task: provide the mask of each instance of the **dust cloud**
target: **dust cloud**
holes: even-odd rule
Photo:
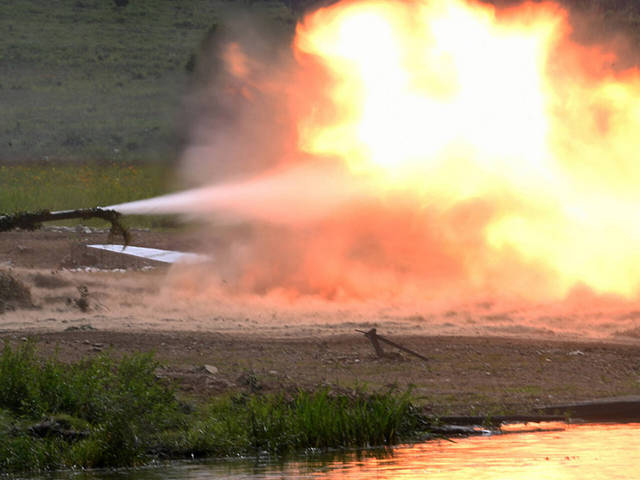
[[[241,18],[226,22],[224,31],[212,34],[201,54],[185,109],[189,122],[188,140],[182,158],[180,177],[191,191],[114,207],[125,213],[175,213],[198,218],[201,240],[199,251],[212,254],[212,265],[175,266],[162,287],[162,295],[197,319],[219,317],[257,319],[262,328],[317,330],[373,325],[441,334],[552,335],[587,336],[633,336],[640,331],[640,318],[629,295],[611,294],[574,281],[569,286],[558,274],[557,267],[506,243],[499,246],[487,239],[487,228],[516,209],[535,210],[506,187],[481,194],[448,198],[444,187],[433,197],[427,190],[398,188],[392,177],[389,187],[367,172],[350,169],[338,155],[312,154],[299,146],[309,117],[326,123],[339,113],[327,106],[325,86],[334,81],[315,59],[295,53],[290,41]]]

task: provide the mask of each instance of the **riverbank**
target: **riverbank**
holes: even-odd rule
[[[76,467],[86,468],[141,465],[159,459],[194,458],[298,452],[305,449],[356,448],[471,433],[473,429],[440,428],[448,412],[475,416],[485,425],[504,414],[540,413],[537,407],[544,402],[525,382],[530,382],[533,364],[517,364],[516,358],[536,355],[530,349],[542,346],[528,340],[460,337],[395,338],[413,348],[438,345],[423,369],[412,359],[399,354],[380,359],[365,351],[369,346],[344,335],[320,338],[271,339],[197,332],[112,332],[73,327],[64,332],[4,332],[0,368],[0,464],[3,471],[37,471]],[[544,366],[572,355],[570,348],[584,348],[583,372],[607,359],[610,369],[618,369],[623,362],[637,364],[637,348],[617,345],[555,342],[543,353],[554,358]],[[598,383],[591,374],[564,378],[564,395],[548,396],[550,404],[564,398],[574,400],[622,391],[619,375]],[[501,351],[501,367],[508,372],[497,382],[486,379],[469,365],[462,367],[473,355],[486,354],[488,345],[494,353]],[[539,388],[558,389],[557,368],[545,368],[546,381]],[[452,377],[442,378],[444,363],[448,363]],[[607,390],[598,389],[599,383],[607,383]]]
[[[346,448],[363,448],[373,445],[391,445],[429,433],[428,420],[412,406],[409,392],[368,392],[362,388],[345,395],[325,388],[310,391],[298,390],[274,394],[260,393],[258,382],[252,382],[249,393],[218,396],[200,400],[177,394],[169,381],[157,377],[158,365],[150,354],[135,354],[115,360],[109,353],[67,364],[54,357],[41,360],[37,358],[34,344],[28,342],[16,348],[5,343],[0,360],[0,467],[1,471],[39,471],[59,469],[134,466],[165,459],[281,454],[307,449]]]
[[[234,293],[214,288],[210,268],[168,266],[115,253],[90,251],[85,245],[105,242],[106,232],[92,228],[51,226],[36,232],[8,232],[0,236],[1,269],[25,288],[19,296],[14,284],[0,286],[4,313],[0,314],[0,335],[4,352],[18,352],[34,347],[31,368],[13,370],[13,380],[32,378],[20,392],[5,389],[7,399],[20,399],[16,405],[2,405],[6,452],[32,452],[32,456],[19,456],[5,464],[4,470],[15,470],[142,463],[154,458],[250,453],[251,447],[273,452],[317,446],[363,445],[392,442],[429,431],[425,423],[448,416],[473,416],[488,420],[500,416],[538,414],[540,406],[640,394],[640,346],[633,304],[619,301],[576,307],[539,306],[534,310],[488,302],[464,306],[452,303],[436,306],[412,305],[414,313],[393,303],[371,303]],[[312,426],[302,434],[301,419],[291,408],[305,398],[333,420],[354,409],[382,409],[361,425],[376,438],[356,434],[357,442],[328,436],[321,445],[301,440],[320,427]],[[219,227],[203,249],[198,230],[133,231],[136,245],[197,251],[219,257],[239,233],[231,227]],[[99,376],[71,377],[61,384],[100,386],[102,373],[115,385],[89,402],[73,400],[76,389],[50,388],[67,374],[95,371]],[[373,328],[389,339],[424,356],[425,360],[384,344],[385,356],[378,356],[362,332]],[[169,406],[150,421],[142,397]],[[129,385],[117,377],[122,359],[137,372]],[[76,405],[103,405],[98,417],[70,407]],[[270,433],[256,441],[256,414]],[[44,401],[40,391],[58,392],[65,401]],[[147,426],[126,423],[108,424],[116,418],[135,418]],[[125,451],[110,448],[109,438],[117,444],[129,442]],[[234,425],[212,421],[234,414]],[[112,437],[110,431],[134,436],[124,440]],[[113,412],[124,403],[134,409]],[[388,424],[385,412],[396,420]],[[334,433],[345,429],[334,425]]]
[[[610,301],[526,307],[501,303],[413,305],[409,308],[385,302],[373,303],[283,297],[275,294],[257,295],[226,293],[209,285],[215,283],[208,266],[186,270],[116,253],[91,251],[85,244],[106,242],[106,232],[87,228],[51,227],[33,232],[5,232],[0,237],[0,262],[29,290],[30,301],[0,315],[0,338],[18,346],[28,337],[45,358],[57,353],[59,359],[71,363],[109,351],[117,357],[140,352],[155,352],[155,357],[163,366],[159,375],[175,380],[183,393],[200,397],[246,391],[246,378],[253,378],[266,393],[327,386],[340,391],[364,384],[376,389],[397,386],[402,392],[411,386],[417,403],[433,415],[500,415],[533,413],[538,406],[618,396],[640,394],[640,347],[637,308],[632,302]],[[225,255],[227,247],[240,241],[235,227],[221,227],[207,237],[206,250],[197,229],[177,231],[132,231],[134,245],[211,253],[216,259]],[[427,362],[383,344],[388,356],[379,359],[366,337],[355,330],[378,329],[378,333],[428,358]],[[208,365],[216,368],[215,374],[204,368]]]
[[[528,307],[488,302],[480,304],[447,303],[404,307],[388,302],[371,303],[303,298],[293,299],[273,293],[261,295],[225,293],[214,285],[216,265],[183,269],[110,252],[91,251],[86,244],[106,242],[106,232],[85,228],[51,227],[35,232],[5,232],[0,237],[0,263],[30,291],[28,301],[0,314],[0,338],[17,347],[29,338],[44,358],[55,355],[67,364],[108,352],[117,357],[151,351],[162,366],[158,375],[175,381],[184,394],[199,397],[246,392],[248,377],[266,393],[325,387],[346,392],[361,384],[377,390],[397,386],[401,392],[412,386],[416,403],[432,415],[501,415],[534,413],[539,406],[619,396],[640,394],[640,347],[637,306],[621,300]],[[216,258],[226,255],[226,248],[239,242],[235,227],[221,227],[207,236],[206,249],[197,229],[177,231],[133,231],[133,245],[210,253]],[[378,329],[378,333],[428,358],[427,362],[383,344],[387,356],[379,359],[366,337],[355,330]]]
[[[388,348],[389,357],[377,358],[366,338],[358,333],[315,337],[275,338],[248,333],[244,335],[197,331],[128,331],[120,332],[96,329],[82,324],[61,332],[4,332],[1,337],[18,346],[27,339],[34,342],[44,359],[55,355],[62,361],[71,362],[109,352],[117,358],[139,352],[153,352],[161,367],[156,371],[159,377],[173,381],[184,395],[204,399],[220,395],[248,393],[252,391],[275,394],[303,389],[328,388],[337,392],[349,393],[361,385],[376,390],[395,388],[402,392],[411,387],[416,404],[429,415],[440,416],[470,415],[483,416],[535,414],[540,406],[640,393],[640,349],[635,346],[598,342],[547,341],[497,337],[393,336],[394,340],[426,355],[430,361],[424,362]]]

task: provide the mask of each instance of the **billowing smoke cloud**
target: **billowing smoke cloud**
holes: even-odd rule
[[[619,210],[635,204],[635,199],[611,200],[611,190],[630,186],[614,174],[607,176],[595,157],[622,140],[629,127],[620,127],[620,110],[604,109],[609,86],[593,79],[603,74],[606,55],[596,54],[599,71],[585,73],[583,63],[594,51],[591,47],[571,50],[576,57],[545,56],[527,35],[530,28],[547,48],[566,41],[566,12],[554,4],[528,5],[519,10],[491,11],[475,6],[480,27],[491,26],[499,39],[517,27],[525,31],[504,47],[487,43],[486,49],[496,48],[506,60],[495,73],[493,64],[473,65],[474,57],[462,59],[482,72],[470,80],[476,85],[466,92],[483,101],[481,86],[495,81],[513,116],[501,117],[491,98],[469,113],[453,108],[457,116],[449,118],[439,99],[455,97],[462,73],[448,51],[426,59],[409,86],[431,92],[438,101],[424,108],[441,109],[441,116],[418,115],[412,124],[394,108],[407,100],[387,90],[389,101],[370,104],[390,116],[379,121],[387,129],[368,131],[378,120],[356,127],[343,119],[355,115],[351,101],[368,92],[366,84],[359,90],[331,69],[353,69],[342,56],[331,66],[317,58],[336,33],[322,28],[335,20],[336,10],[326,10],[299,27],[298,44],[242,18],[230,19],[212,36],[198,60],[192,92],[185,105],[191,121],[181,169],[184,181],[196,190],[131,206],[131,212],[183,213],[208,218],[202,242],[215,259],[214,267],[175,275],[181,279],[196,274],[200,291],[255,295],[292,301],[316,298],[337,302],[382,300],[415,304],[471,303],[494,298],[542,301],[567,297],[569,303],[603,293],[632,295],[637,282],[599,281],[597,266],[583,267],[590,254],[611,275],[604,262],[611,247],[602,246],[599,219],[611,217],[594,207],[595,203]],[[552,98],[553,119],[545,126],[528,89],[526,69],[537,62],[567,79],[555,83],[566,102]],[[387,70],[378,70],[377,59],[386,56],[385,30],[379,30],[380,44],[358,44],[370,12],[342,28],[353,27],[352,49],[374,52],[359,68],[392,84],[398,80]],[[592,138],[596,129],[613,132],[607,140],[585,145],[570,142],[576,124],[578,139]],[[577,121],[592,111],[578,104],[587,97],[600,112],[600,126]],[[596,190],[604,202],[584,203],[595,181],[605,186]],[[533,63],[520,62],[511,82],[509,61],[531,54]],[[550,134],[549,152],[529,140],[548,139],[548,125],[561,134]],[[616,251],[613,268],[625,260],[626,251]],[[449,126],[469,136],[470,140],[450,136]],[[417,6],[457,4],[461,2],[414,2]],[[394,171],[397,154],[399,165],[408,158],[409,169]],[[636,230],[616,230],[627,242]],[[414,155],[421,143],[429,144],[426,154]],[[463,24],[475,15],[461,10]],[[508,129],[522,120],[527,129]],[[383,152],[366,150],[379,142]],[[386,2],[361,2],[378,8]],[[355,8],[359,2],[344,2],[345,8]],[[575,233],[584,234],[585,250]],[[593,163],[594,168],[585,168],[580,159]],[[624,86],[621,101],[631,95]],[[513,22],[501,29],[503,18]],[[307,32],[320,29],[319,38]],[[583,93],[595,85],[591,97]],[[428,70],[432,61],[439,72]],[[324,39],[322,48],[312,43]],[[373,168],[364,158],[374,158]],[[416,160],[427,164],[414,168]]]
[[[291,32],[278,25],[279,30],[260,17],[241,10],[230,9],[219,24],[214,26],[202,43],[201,50],[195,63],[190,93],[186,100],[185,108],[188,125],[188,143],[182,156],[183,174],[188,183],[200,185],[236,177],[245,178],[297,160],[295,130],[295,119],[290,108],[291,73],[294,68],[294,60],[290,46]]]

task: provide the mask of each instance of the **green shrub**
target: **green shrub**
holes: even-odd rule
[[[122,358],[118,363],[105,354],[73,365],[66,365],[55,358],[43,361],[36,359],[34,346],[29,342],[15,349],[6,343],[0,359],[0,406],[21,418],[23,435],[7,439],[0,446],[0,464],[4,463],[8,470],[19,470],[30,461],[36,470],[54,468],[60,461],[60,455],[51,449],[66,445],[69,452],[67,461],[80,466],[110,466],[133,465],[143,460],[148,446],[159,432],[181,425],[181,416],[173,390],[158,381],[153,373],[157,365],[150,354],[138,354]],[[72,438],[59,440],[30,438],[25,426],[46,417],[55,419],[57,423],[75,430],[89,430],[90,439],[79,440]]]
[[[154,372],[158,365],[150,354],[135,354],[116,361],[108,355],[102,355],[70,365],[64,364],[55,357],[39,361],[33,345],[28,342],[15,348],[6,342],[0,358],[0,470],[5,471],[35,471],[74,466],[83,468],[139,465],[152,458],[219,456],[267,452],[277,454],[308,448],[363,447],[392,444],[415,435],[420,429],[420,420],[411,403],[409,392],[399,394],[395,392],[369,393],[361,389],[351,394],[338,394],[325,389],[312,392],[300,391],[293,395],[251,394],[215,398],[203,405],[186,413],[177,400],[173,390],[157,379]]]
[[[198,415],[200,420],[192,424],[188,432],[182,437],[174,434],[171,440],[176,449],[175,453],[198,456],[209,455],[250,454],[263,451],[279,454],[294,450],[310,448],[363,447],[378,445],[390,445],[402,439],[415,435],[420,429],[419,419],[410,401],[410,393],[398,394],[391,392],[369,394],[362,390],[353,395],[332,394],[328,389],[311,392],[300,391],[292,399],[282,395],[254,395],[212,400]]]
[[[19,414],[30,413],[35,406],[35,398],[38,394],[38,385],[36,384],[39,372],[36,367],[35,354],[35,350],[31,344],[27,344],[22,348],[15,351],[11,348],[9,344],[5,344],[0,360],[0,407],[6,408]]]
[[[57,439],[40,439],[24,436],[12,437],[4,434],[0,439],[0,471],[4,472],[11,471],[33,471],[50,470],[64,466],[62,459],[65,448],[64,441]]]

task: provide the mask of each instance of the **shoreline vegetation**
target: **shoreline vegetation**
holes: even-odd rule
[[[311,449],[346,448],[362,448],[393,445],[399,442],[428,438],[430,421],[412,403],[410,391],[398,392],[391,389],[380,392],[369,392],[363,387],[348,393],[337,393],[323,387],[311,391],[301,390],[284,393],[250,393],[217,396],[204,400],[184,397],[166,381],[158,378],[155,372],[159,365],[150,353],[139,353],[117,359],[106,353],[71,364],[62,362],[54,356],[41,361],[31,341],[14,347],[6,342],[0,358],[0,470],[6,472],[34,472],[74,468],[127,467],[142,465],[155,460],[270,454],[282,455]]]

